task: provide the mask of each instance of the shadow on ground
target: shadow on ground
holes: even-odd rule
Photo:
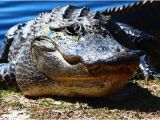
[[[139,112],[153,112],[160,111],[160,97],[155,96],[151,94],[148,90],[141,87],[138,84],[134,83],[130,83],[119,93],[113,96],[109,97],[92,98],[80,97],[79,98],[75,97],[70,98],[68,97],[53,97],[53,96],[50,98],[57,100],[61,100],[72,103],[80,102],[81,103],[86,103],[91,107],[94,109],[99,108],[106,108],[104,107],[111,109],[128,110],[139,110]],[[125,91],[125,92],[123,95],[122,93]],[[121,99],[121,97],[123,98],[124,96],[124,99]],[[36,98],[31,98],[34,99],[38,99]],[[130,95],[127,94],[130,93]],[[131,89],[128,89],[129,88]]]

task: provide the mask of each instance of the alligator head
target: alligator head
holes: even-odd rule
[[[107,21],[106,17],[105,17],[99,13],[91,13],[88,8],[78,9],[73,6],[69,6],[60,10],[64,12],[56,12],[58,8],[51,14],[54,19],[41,30],[37,34],[37,36],[32,43],[31,47],[32,51],[32,59],[37,69],[50,79],[53,80],[63,81],[65,83],[71,82],[70,87],[73,83],[76,86],[82,85],[79,91],[83,91],[83,96],[85,93],[82,89],[82,87],[88,87],[92,84],[91,86],[99,89],[98,84],[103,90],[103,87],[108,89],[106,84],[113,83],[114,88],[117,89],[125,84],[128,78],[132,76],[136,70],[139,64],[139,51],[130,50],[124,47],[116,41],[108,31],[105,25]],[[91,94],[89,95],[99,96],[103,94],[96,93],[91,90]],[[117,83],[113,82],[117,80]],[[107,90],[105,88],[103,92]],[[112,91],[107,91],[110,93]],[[88,95],[88,91],[86,94]]]

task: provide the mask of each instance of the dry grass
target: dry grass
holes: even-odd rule
[[[143,80],[139,80],[131,83],[129,83],[128,87],[132,88],[131,93],[133,93],[129,96],[124,99],[126,100],[117,99],[117,95],[111,98],[75,98],[57,97],[53,97],[31,98],[27,98],[20,92],[10,89],[4,89],[0,90],[0,120],[2,119],[6,119],[6,120],[10,118],[19,119],[24,119],[22,120],[29,119],[72,119],[94,119],[107,119],[111,120],[116,119],[121,119],[125,120],[132,119],[146,119],[144,120],[151,119],[156,120],[160,119],[160,82],[159,80],[149,81],[147,82]],[[115,98],[118,100],[113,100]],[[132,92],[135,91],[137,92]]]

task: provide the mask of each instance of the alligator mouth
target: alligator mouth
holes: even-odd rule
[[[70,81],[90,81],[94,80],[92,81],[107,80],[118,80],[127,79],[133,76],[133,75],[137,69],[139,64],[139,62],[137,62],[133,64],[124,64],[115,66],[107,65],[102,65],[104,64],[99,65],[95,65],[93,69],[93,67],[91,68],[87,68],[89,72],[89,74],[87,75],[82,75],[66,76],[57,76],[56,78],[57,80]]]
[[[69,81],[70,79],[71,81],[73,80],[77,81],[82,80],[80,81],[87,80],[95,80],[117,80],[128,79],[128,78],[133,76],[133,75],[137,69],[139,65],[139,57],[142,53],[139,52],[139,51],[136,51],[132,52],[122,52],[117,55],[113,56],[106,60],[101,60],[90,63],[89,62],[87,63],[84,61],[80,59],[80,57],[69,59],[65,56],[63,56],[64,58],[69,64],[74,65],[80,63],[82,63],[86,68],[88,72],[88,74],[83,75],[65,76],[57,76],[57,79],[61,79]]]
[[[137,59],[134,61],[125,63],[117,65],[109,64],[111,65],[103,64],[96,64],[93,66],[87,67],[89,74],[85,75],[64,76],[58,76],[55,78],[54,79],[54,83],[56,80],[56,85],[58,85],[62,87],[64,89],[60,89],[60,90],[57,88],[52,91],[59,91],[54,94],[59,94],[67,96],[83,96],[98,97],[108,95],[112,95],[110,94],[114,93],[124,86],[126,85],[128,79],[133,76],[134,72],[137,70],[139,63]],[[53,87],[49,88],[52,89],[53,89]]]

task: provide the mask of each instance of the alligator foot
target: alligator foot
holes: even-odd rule
[[[140,69],[143,74],[143,76],[145,80],[154,79],[160,79],[160,72],[156,71],[156,70],[153,65],[150,64],[149,58],[145,55],[143,55],[142,57],[141,55],[140,62],[140,66],[139,64]]]
[[[146,81],[151,80],[160,80],[160,73],[156,71],[149,71],[149,74],[145,76],[144,74],[144,78]]]
[[[12,85],[15,85],[16,84],[15,75],[15,66],[12,64],[6,63],[2,63],[4,64],[0,64],[0,88],[5,87]]]
[[[158,72],[154,72],[152,75],[152,77],[156,80],[160,80],[160,73]]]

